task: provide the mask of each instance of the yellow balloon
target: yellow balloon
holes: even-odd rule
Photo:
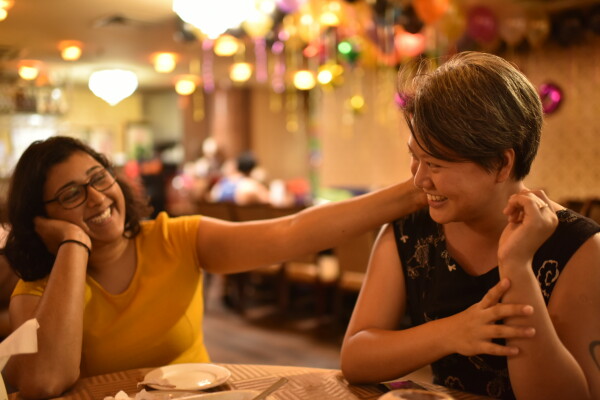
[[[542,11],[537,11],[529,14],[528,18],[527,31],[526,37],[528,41],[533,48],[538,47],[543,44],[546,40],[550,32],[551,27],[549,18],[547,14]]]
[[[455,41],[459,39],[464,33],[466,29],[467,20],[463,10],[453,3],[450,3],[446,13],[438,23],[439,30],[451,41]]]

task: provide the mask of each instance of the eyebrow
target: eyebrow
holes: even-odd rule
[[[71,186],[80,184],[75,181],[69,181],[55,191],[55,195],[59,193],[65,189]],[[86,175],[88,175],[88,176],[93,173],[97,170],[99,169],[103,169],[105,168],[100,165],[95,165],[86,170]]]

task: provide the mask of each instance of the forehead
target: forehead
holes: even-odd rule
[[[56,189],[70,182],[83,182],[87,180],[90,174],[92,174],[102,167],[101,164],[87,153],[78,151],[74,153],[65,160],[53,166],[48,170],[46,178],[46,188],[50,190]]]

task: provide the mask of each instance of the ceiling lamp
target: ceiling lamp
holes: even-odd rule
[[[249,80],[252,74],[252,65],[248,63],[244,62],[238,62],[230,65],[230,79],[235,82],[240,83],[245,82]]]
[[[180,76],[177,80],[175,84],[175,91],[180,95],[189,95],[195,92],[198,82],[198,78],[194,75],[183,75],[185,76]]]
[[[243,0],[229,0],[209,1],[187,0],[173,0],[172,7],[173,11],[184,21],[194,26],[200,30],[211,39],[215,39],[228,29],[238,27],[255,9],[255,5],[253,1]]]
[[[162,73],[170,73],[175,69],[177,60],[177,56],[175,53],[165,52],[160,52],[158,53],[154,53],[152,57],[153,62],[155,71]]]
[[[0,0],[0,21],[2,21],[6,19],[8,15],[8,10],[12,7],[14,3],[13,0]]]
[[[21,78],[25,80],[34,80],[38,77],[41,67],[41,62],[36,60],[20,60],[18,64],[18,73]]]
[[[61,57],[66,61],[74,61],[78,60],[81,56],[82,52],[82,43],[78,41],[72,40],[67,40],[59,42],[59,49],[61,52]]]
[[[215,41],[214,47],[214,51],[217,56],[231,56],[235,54],[239,50],[240,46],[238,39],[231,35],[223,34]]]
[[[134,93],[138,85],[138,80],[136,74],[131,71],[119,69],[109,69],[93,72],[90,77],[88,85],[90,89],[94,94],[113,106]]]

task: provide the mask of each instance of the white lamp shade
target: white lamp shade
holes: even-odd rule
[[[91,91],[97,96],[113,106],[134,93],[138,85],[138,80],[136,74],[131,71],[119,69],[107,69],[92,73],[89,79],[88,85]]]

